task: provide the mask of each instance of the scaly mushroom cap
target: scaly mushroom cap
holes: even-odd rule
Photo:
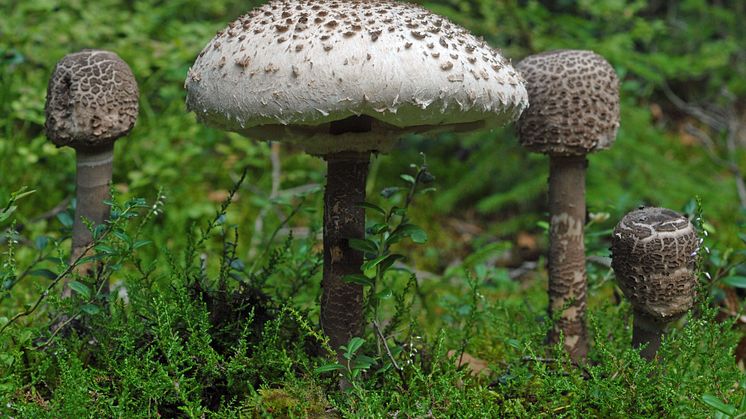
[[[687,312],[693,305],[697,283],[695,271],[696,258],[700,242],[695,229],[687,218],[669,209],[651,207],[636,210],[627,214],[615,228],[612,239],[612,264],[619,286],[630,301],[636,312],[658,322],[671,321]]]
[[[609,148],[614,142],[619,124],[619,81],[611,65],[601,56],[591,51],[567,50],[557,50],[529,56],[515,66],[526,80],[531,107],[521,115],[517,125],[521,144],[531,151],[560,156],[580,156],[596,150]]]
[[[134,126],[138,112],[138,86],[133,74],[128,65],[113,52],[98,50],[84,50],[64,56],[58,63],[49,81],[45,108],[46,118],[45,126],[48,138],[57,146],[70,146],[77,149],[93,149],[110,145],[118,138],[127,134]]]
[[[275,0],[239,18],[218,34],[199,55],[186,79],[187,107],[196,113],[199,120],[211,126],[250,135],[271,136],[263,139],[296,142],[311,152],[354,150],[365,151],[386,148],[403,131],[422,131],[441,125],[480,125],[487,121],[502,123],[516,119],[527,105],[527,96],[521,77],[499,53],[455,24],[418,6],[389,0],[365,1]],[[329,138],[330,123],[359,115],[372,117],[371,132]]]

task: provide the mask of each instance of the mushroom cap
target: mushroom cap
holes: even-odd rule
[[[556,50],[530,56],[515,65],[526,81],[531,107],[520,116],[517,126],[521,144],[531,151],[560,156],[581,156],[597,150],[609,148],[615,140],[620,118],[619,91],[619,81],[613,67],[601,56],[591,51],[573,50]]]
[[[631,303],[636,312],[656,322],[664,322],[674,320],[688,311],[693,305],[697,287],[696,268],[697,254],[700,242],[694,227],[687,218],[669,209],[650,207],[632,211],[623,217],[614,230],[612,240],[612,264],[618,284]]]
[[[470,127],[515,120],[528,103],[522,78],[498,52],[457,25],[419,6],[387,0],[369,1],[274,0],[241,17],[219,32],[200,54],[189,72],[185,83],[188,109],[195,112],[200,121],[210,126],[268,139],[297,143],[310,152],[365,151],[386,149],[402,132],[427,130],[444,125]],[[369,131],[329,136],[331,122],[365,114],[373,119]]]
[[[77,149],[94,149],[109,146],[118,138],[127,134],[134,126],[138,112],[138,87],[134,76],[128,65],[113,52],[98,50],[83,50],[65,56],[57,64],[49,80],[45,108],[46,118],[45,127],[48,138],[57,146],[70,146]]]

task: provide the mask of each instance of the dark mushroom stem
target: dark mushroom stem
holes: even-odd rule
[[[634,314],[632,344],[633,348],[640,348],[641,346],[646,345],[640,352],[641,357],[649,361],[654,359],[660,346],[666,323],[647,318],[645,315],[635,311]]]
[[[586,214],[585,201],[585,175],[587,164],[586,156],[550,156],[549,195],[550,229],[549,270],[549,318],[558,318],[549,334],[550,343],[559,342],[561,333],[564,337],[564,346],[573,360],[579,361],[585,358],[588,350],[587,331],[584,320],[586,303],[586,281],[584,239],[584,227]]]
[[[347,344],[352,337],[361,335],[363,324],[363,286],[345,281],[344,276],[352,274],[359,274],[364,256],[360,251],[352,249],[348,244],[348,239],[353,238],[363,239],[365,235],[365,209],[358,204],[365,201],[365,190],[370,152],[341,152],[323,156],[327,161],[327,180],[324,198],[324,232],[323,236],[324,258],[321,312],[321,324],[330,341],[331,346],[335,349]]]
[[[110,213],[110,207],[105,202],[110,199],[110,185],[112,177],[113,149],[113,143],[107,146],[91,150],[76,149],[76,164],[77,168],[76,179],[76,207],[72,238],[71,264],[83,254],[93,241],[93,237],[91,231],[86,223],[91,223],[94,227],[105,223]],[[98,268],[96,263],[82,263],[75,268],[75,272],[88,277],[95,277]],[[63,296],[68,296],[72,293],[67,286],[63,292]],[[106,294],[109,290],[108,284],[103,284],[102,291]]]

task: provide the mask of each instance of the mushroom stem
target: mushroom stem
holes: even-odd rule
[[[585,324],[586,280],[584,243],[585,203],[585,173],[588,160],[583,156],[550,156],[549,199],[550,221],[549,276],[549,318],[558,318],[549,335],[550,344],[560,341],[560,331],[564,337],[564,346],[574,361],[580,361],[585,358],[588,350],[587,333]]]
[[[104,223],[109,216],[110,208],[105,202],[110,199],[110,184],[112,176],[113,144],[108,146],[94,150],[76,150],[76,164],[77,168],[76,179],[76,207],[72,238],[72,248],[70,262],[71,264],[82,255],[93,240],[91,232],[85,223],[89,222],[96,226]],[[82,263],[75,268],[75,272],[84,276],[95,276],[97,268],[94,263]],[[71,290],[65,286],[62,296],[67,297],[71,295]],[[109,289],[108,284],[104,284],[103,292],[108,293]]]
[[[661,340],[663,332],[666,323],[657,322],[647,318],[644,315],[634,312],[632,344],[633,348],[638,348],[646,344],[648,345],[640,351],[641,357],[649,361],[655,358],[657,352],[661,344]]]
[[[360,273],[364,255],[348,246],[348,239],[353,238],[363,239],[365,234],[365,217],[364,208],[357,204],[365,201],[365,190],[370,153],[347,152],[324,155],[328,165],[327,180],[324,197],[324,231],[323,236],[324,260],[322,285],[323,289],[321,308],[321,324],[324,331],[330,339],[331,346],[335,349],[347,344],[351,338],[362,334],[363,316],[363,285],[348,282],[343,279],[345,275]],[[342,362],[341,352],[338,352],[338,359]]]

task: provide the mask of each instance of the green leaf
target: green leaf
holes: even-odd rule
[[[388,229],[388,225],[384,223],[376,223],[369,227],[367,230],[370,234],[377,235],[382,233]]]
[[[401,179],[410,184],[415,184],[415,180],[413,176],[406,174],[401,174],[400,177]]]
[[[71,281],[68,285],[71,289],[82,296],[86,299],[90,299],[91,292],[90,288],[86,285],[78,281]]]
[[[356,369],[365,370],[369,368],[374,364],[376,363],[375,359],[365,355],[358,355],[355,359],[353,368]]]
[[[149,240],[137,240],[132,246],[133,250],[147,245],[153,242]]]
[[[96,252],[105,255],[113,255],[117,253],[115,249],[110,246],[102,244],[100,244],[96,246],[95,247]]]
[[[73,225],[73,220],[71,216],[66,212],[61,212],[57,214],[56,218],[59,220],[62,225],[69,228]]]
[[[403,224],[397,227],[387,241],[387,242],[392,243],[396,242],[392,241],[392,237],[396,237],[398,242],[398,237],[408,237],[414,242],[420,244],[427,242],[427,233],[420,227],[414,224],[406,223],[408,224]]]
[[[374,268],[380,264],[383,271],[387,270],[396,260],[402,259],[405,257],[400,254],[386,254],[388,255],[383,255],[369,261],[363,264],[362,268],[363,272]]]
[[[733,416],[737,414],[737,409],[734,407],[723,402],[715,396],[708,394],[704,394],[702,397],[703,402],[709,406],[725,414]]]
[[[82,306],[81,309],[84,313],[91,315],[95,315],[99,313],[100,313],[100,309],[98,306],[89,303]]]
[[[723,278],[722,281],[723,283],[732,287],[739,288],[746,288],[746,276],[733,275]]]
[[[387,187],[383,189],[382,189],[380,193],[381,196],[388,199],[389,198],[393,196],[400,191],[404,189],[400,187]]]
[[[8,219],[17,208],[17,206],[13,205],[1,211],[0,212],[0,222],[2,222]]]
[[[26,187],[24,187],[20,190],[15,192],[10,196],[13,201],[17,201],[23,198],[36,192],[36,190],[24,191]]]
[[[520,349],[520,344],[518,340],[514,339],[506,339],[505,342],[506,343],[510,346],[516,349]]]
[[[387,287],[380,291],[381,292],[376,293],[376,297],[380,300],[389,299],[392,295],[392,289]]]
[[[49,240],[47,236],[38,236],[35,240],[35,246],[37,250],[41,250],[45,249],[48,244]]]
[[[346,348],[346,352],[349,354],[353,354],[356,353],[365,342],[365,340],[359,337],[355,337],[351,338]]]
[[[386,211],[382,208],[374,204],[367,202],[361,202],[356,205],[367,209],[373,210],[381,214],[381,215],[385,215]]]
[[[324,373],[339,370],[343,370],[344,366],[340,364],[327,364],[322,366],[315,369],[314,371],[317,373]]]
[[[352,238],[348,239],[348,243],[351,248],[357,250],[368,253],[377,254],[378,252],[378,246],[373,241],[365,239],[358,239]]]
[[[34,276],[39,276],[52,280],[56,279],[59,275],[48,269],[37,269],[29,272],[29,275]]]
[[[398,254],[390,254],[382,261],[380,265],[380,269],[383,271],[387,271],[397,260],[404,259],[405,257],[404,255]]]
[[[367,286],[373,286],[374,284],[373,280],[362,274],[349,274],[342,277],[343,281],[362,285]]]

